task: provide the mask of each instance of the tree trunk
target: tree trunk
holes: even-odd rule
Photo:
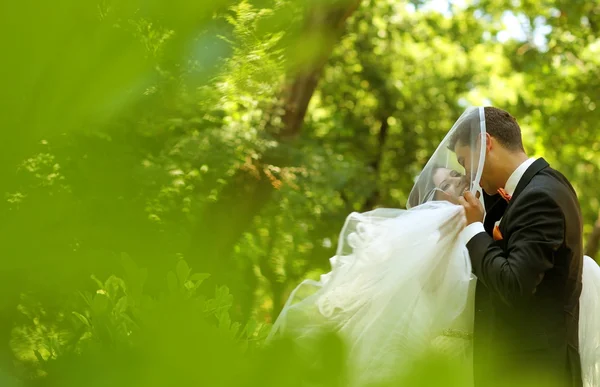
[[[265,250],[264,254],[259,257],[259,266],[262,276],[268,281],[271,292],[271,299],[273,304],[272,306],[271,315],[274,319],[279,313],[281,309],[282,298],[282,284],[279,279],[271,259],[273,254],[278,235],[277,230],[278,226],[273,219],[270,225],[269,230],[269,240]]]
[[[593,230],[588,239],[585,249],[585,254],[589,256],[598,260],[595,256],[598,252],[600,241],[600,212],[595,224]]]
[[[377,153],[374,161],[371,166],[376,179],[374,191],[371,194],[365,201],[363,207],[363,211],[371,211],[379,203],[381,194],[379,187],[379,178],[382,160],[389,130],[388,116],[385,114],[381,120],[380,130],[378,136],[378,142]]]
[[[198,223],[194,231],[190,248],[189,261],[201,270],[211,273],[213,284],[221,283],[231,286],[234,297],[236,292],[235,285],[241,278],[231,256],[235,245],[243,234],[251,225],[253,219],[270,200],[276,186],[262,166],[264,160],[275,161],[280,165],[285,163],[285,156],[274,154],[264,154],[262,163],[260,160],[245,168],[238,170],[231,182],[221,193],[218,201],[206,207],[199,217]],[[282,145],[290,145],[299,135],[310,100],[314,92],[323,69],[333,49],[335,43],[343,33],[345,22],[360,4],[360,0],[347,0],[318,5],[308,15],[304,35],[322,37],[325,42],[314,56],[300,66],[294,67],[290,72],[282,90],[278,106],[283,108],[274,107],[273,112],[282,119],[279,127],[269,123],[267,129]],[[271,118],[270,122],[277,122]]]

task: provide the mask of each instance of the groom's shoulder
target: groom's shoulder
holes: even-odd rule
[[[566,189],[571,193],[576,195],[576,193],[568,178],[559,171],[549,166],[543,169],[538,175],[542,183],[547,185],[551,185],[558,189]]]
[[[529,193],[544,193],[549,195],[559,202],[577,200],[577,195],[575,190],[567,178],[560,172],[552,167],[548,166],[535,175],[525,189],[525,191],[529,191]]]

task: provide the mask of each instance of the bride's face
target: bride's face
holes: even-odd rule
[[[433,181],[436,187],[443,191],[449,195],[456,198],[462,195],[468,188],[469,184],[468,179],[458,171],[447,168],[441,167],[436,169],[433,175]]]

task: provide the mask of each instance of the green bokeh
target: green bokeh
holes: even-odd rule
[[[295,285],[305,277],[315,278],[328,269],[328,258],[334,254],[339,230],[347,213],[379,207],[403,207],[416,174],[467,103],[492,103],[515,114],[522,126],[528,152],[544,156],[573,182],[580,197],[588,238],[599,211],[599,85],[600,10],[595,2],[523,2],[509,9],[499,0],[468,2],[443,14],[418,2],[376,1],[349,1],[227,0],[75,1],[43,2],[27,0],[0,4],[0,95],[0,257],[0,386],[35,384],[63,386],[99,385],[344,385],[344,344],[329,335],[307,354],[284,342],[263,351],[263,336]],[[403,382],[412,385],[452,385],[463,376],[447,360],[429,357]],[[530,38],[499,40],[504,11],[520,15]],[[310,101],[306,115],[294,116],[296,102]],[[539,25],[545,35],[544,45],[533,44]],[[288,137],[291,116],[302,124]]]

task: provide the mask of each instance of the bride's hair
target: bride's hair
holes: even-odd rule
[[[411,207],[415,207],[424,202],[430,201],[435,198],[436,194],[441,189],[434,184],[434,187],[427,192],[422,202],[419,202],[419,195],[415,195],[409,196],[409,204]],[[447,167],[445,167],[440,165],[436,165],[432,167],[431,178],[433,182],[433,177],[439,169],[443,169]]]
[[[520,128],[515,118],[507,112],[501,109],[493,107],[484,107],[486,132],[494,138],[505,148],[512,151],[524,151]],[[448,148],[453,151],[458,143],[463,144],[472,144],[474,137],[481,133],[474,120],[467,120],[461,124],[463,125],[458,127],[455,133],[450,140]]]

